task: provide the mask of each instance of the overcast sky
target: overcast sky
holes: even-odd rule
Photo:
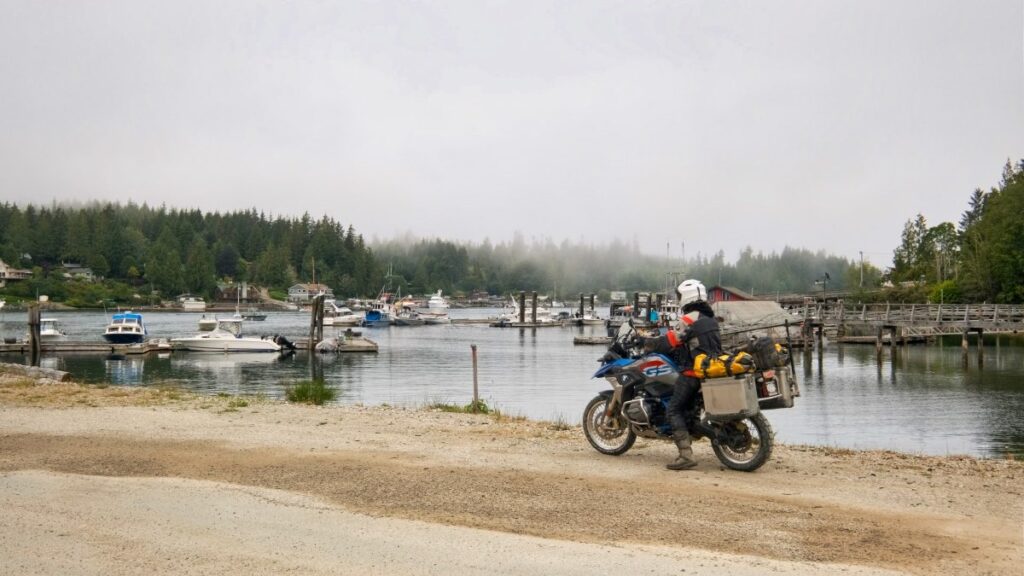
[[[0,1],[0,200],[20,203],[102,199],[224,211],[254,207],[272,214],[330,216],[370,237],[386,238],[406,233],[470,241],[545,238],[604,243],[613,238],[636,240],[647,253],[690,256],[724,249],[731,261],[746,244],[766,253],[794,245],[889,265],[904,222],[921,211],[931,224],[958,220],[973,188],[995,186],[1006,158],[1024,158],[1024,11],[1021,0],[965,2],[821,1],[790,2],[588,1],[433,2],[279,1]]]

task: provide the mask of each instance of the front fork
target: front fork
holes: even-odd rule
[[[607,403],[602,424],[606,426],[610,423],[615,424],[614,428],[618,428],[619,418],[616,417],[616,414],[622,404],[623,385],[618,382],[616,378],[612,377],[606,377],[612,389],[612,394]]]

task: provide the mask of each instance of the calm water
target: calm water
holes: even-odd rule
[[[603,333],[603,327],[520,329],[495,329],[482,324],[364,329],[364,334],[381,345],[379,354],[355,354],[324,357],[302,353],[282,358],[276,355],[179,353],[112,359],[97,355],[44,357],[43,365],[65,370],[86,381],[141,386],[170,382],[201,392],[282,396],[285,384],[321,373],[338,391],[338,402],[414,406],[435,402],[468,403],[472,397],[471,343],[478,346],[480,397],[508,414],[578,423],[583,407],[605,382],[590,379],[603,347],[573,345],[573,335]],[[985,341],[983,365],[979,365],[973,340],[968,367],[964,369],[959,341],[884,351],[882,364],[877,363],[874,346],[828,345],[822,354],[796,354],[797,374],[803,394],[793,409],[767,411],[779,441],[854,448],[883,448],[915,453],[1001,456],[1008,452],[1024,456],[1024,340],[1005,337]],[[108,316],[98,312],[53,313],[72,340],[99,340]],[[306,313],[270,313],[267,321],[246,323],[250,333],[302,337],[309,328]],[[145,313],[151,338],[195,334],[199,314]],[[0,318],[0,336],[23,338],[25,314],[7,311]],[[494,310],[452,310],[453,318],[486,317]],[[0,357],[6,362],[25,362],[23,356]]]

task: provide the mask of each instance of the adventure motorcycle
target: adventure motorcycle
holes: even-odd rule
[[[686,417],[692,439],[708,438],[717,457],[728,468],[741,471],[755,471],[770,458],[774,441],[772,427],[760,410],[792,407],[794,399],[799,393],[788,352],[769,337],[755,338],[736,355],[722,356],[724,377],[701,379],[701,392]],[[603,366],[592,377],[604,377],[613,389],[603,391],[588,403],[583,416],[583,431],[591,445],[599,452],[609,455],[621,455],[630,449],[638,436],[671,440],[672,430],[667,418],[667,407],[681,369],[688,375],[699,377],[716,373],[705,358],[704,370],[695,375],[693,367],[681,367],[665,354],[644,352],[641,339],[630,321],[621,326],[601,361]],[[746,354],[743,367],[733,361],[741,354]]]

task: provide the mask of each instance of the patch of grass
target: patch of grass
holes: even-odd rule
[[[472,402],[466,405],[457,405],[445,402],[434,402],[427,405],[427,409],[438,410],[444,412],[454,413],[497,414],[497,411],[492,409],[482,400],[476,402]]]
[[[227,404],[228,408],[235,408],[248,407],[249,403],[245,398],[236,397],[232,399]]]
[[[549,429],[557,431],[564,431],[572,429],[573,427],[572,425],[568,424],[564,417],[560,413],[554,421],[550,422]]]
[[[326,402],[334,400],[337,394],[336,390],[326,385],[322,378],[314,380],[300,382],[285,387],[285,396],[287,401],[295,403],[305,403],[317,405],[322,405]]]

